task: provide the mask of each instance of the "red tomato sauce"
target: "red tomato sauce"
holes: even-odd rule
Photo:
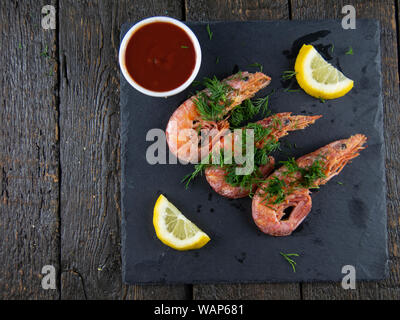
[[[185,31],[177,26],[167,22],[153,22],[145,25],[139,28],[131,37],[128,42],[125,55],[125,64],[128,72],[135,82],[147,89],[158,92],[170,91],[182,85],[190,76],[194,70],[196,59],[196,55],[193,43]]]

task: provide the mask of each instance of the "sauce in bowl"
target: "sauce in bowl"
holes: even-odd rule
[[[156,21],[142,26],[134,32],[127,43],[125,55],[125,62],[126,70],[134,81],[141,86],[146,89],[157,92],[164,92],[172,90],[179,87],[187,81],[192,74],[196,64],[196,52],[192,41],[186,32],[180,27],[168,22],[160,22]]]

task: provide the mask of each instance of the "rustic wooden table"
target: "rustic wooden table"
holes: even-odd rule
[[[0,200],[0,298],[6,299],[325,299],[400,299],[400,200],[399,73],[398,54],[399,0],[196,0],[58,0],[0,1],[1,94],[0,99],[0,165],[1,169]],[[358,18],[375,18],[381,21],[381,31],[386,149],[388,224],[390,259],[390,274],[386,281],[357,283],[357,290],[343,290],[339,283],[238,284],[225,285],[127,286],[121,281],[120,225],[119,67],[117,61],[121,23],[155,15],[166,15],[183,20],[249,20],[342,18],[341,8],[350,3],[356,8]],[[53,265],[57,271],[57,289],[44,291],[41,286],[41,270],[44,265]],[[56,30],[44,30],[41,26],[41,8],[50,3],[56,8]]]

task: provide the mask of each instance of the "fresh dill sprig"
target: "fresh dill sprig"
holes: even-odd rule
[[[226,173],[225,180],[227,183],[235,187],[239,187],[252,191],[254,185],[262,182],[265,180],[263,175],[259,168],[268,164],[270,160],[268,156],[272,152],[278,150],[280,145],[278,141],[272,138],[268,138],[272,131],[271,127],[265,127],[258,123],[250,123],[243,127],[244,133],[248,130],[253,130],[255,151],[254,149],[254,166],[252,172],[247,175],[236,175],[236,168],[241,166],[234,163],[231,165],[225,165],[223,160],[219,162],[222,164],[220,166],[225,168]],[[246,143],[247,135],[243,133],[242,138],[242,144],[243,152],[246,152]]]
[[[212,40],[213,33],[210,28],[209,24],[207,24],[206,28],[209,38],[209,40]]]
[[[282,80],[289,80],[296,76],[297,72],[293,71],[284,71],[281,77]]]
[[[286,88],[285,87],[284,92],[294,93],[295,92],[299,92],[302,90],[298,89],[295,89]]]
[[[216,59],[215,64],[218,64],[219,63],[219,59],[220,59],[217,55]]]
[[[353,55],[354,54],[353,50],[354,49],[350,46],[348,50],[345,54],[348,55]]]
[[[282,122],[280,118],[277,116],[273,116],[272,119],[273,127],[276,129],[282,126]]]
[[[272,204],[278,204],[284,201],[285,197],[286,197],[285,190],[287,186],[286,182],[282,179],[279,179],[279,178],[275,176],[270,179],[268,184],[267,186],[263,188],[264,193],[264,197],[263,202],[267,202],[270,203],[270,200],[273,199]]]
[[[241,105],[236,106],[231,113],[229,120],[231,127],[238,127],[245,121],[249,120],[255,116],[258,112],[258,111],[251,100],[247,99],[248,100],[243,101]]]
[[[198,111],[201,116],[202,119],[209,121],[213,121],[220,120],[222,117],[224,113],[225,106],[222,104],[211,102],[208,96],[204,92],[200,92],[197,97],[197,98],[194,99],[194,103],[195,103]]]
[[[197,109],[203,120],[212,121],[216,121],[221,120],[225,113],[226,107],[230,105],[230,101],[228,101],[228,94],[232,89],[225,81],[219,81],[215,76],[212,78],[206,78],[202,81],[202,85],[206,86],[207,93],[203,91],[197,93],[197,97],[193,99]]]
[[[49,55],[48,49],[48,45],[46,45],[44,49],[41,53],[40,55],[47,58],[47,57],[51,57]]]
[[[203,83],[203,84],[209,91],[209,98],[215,102],[220,102],[221,100],[226,103],[228,92],[232,90],[232,89],[226,82],[220,81],[214,76],[213,78],[204,78]]]
[[[263,176],[259,168],[255,166],[254,169],[251,174],[245,175],[237,175],[236,172],[237,166],[235,165],[227,165],[223,167],[226,173],[225,177],[225,181],[230,185],[234,187],[239,187],[246,190],[252,191],[254,184],[263,182]]]
[[[286,169],[284,175],[292,176],[297,173],[300,173],[300,178],[297,179],[296,184],[303,188],[319,188],[314,184],[318,179],[322,179],[326,177],[322,161],[319,159],[315,160],[311,165],[303,168],[299,166],[293,157],[286,161],[279,161]]]
[[[335,52],[334,51],[334,44],[332,44],[331,47],[331,53]]]
[[[192,180],[196,178],[199,174],[202,174],[202,172],[209,164],[204,163],[200,163],[195,165],[195,168],[193,172],[186,175],[181,181],[182,183],[186,182],[185,184],[185,188],[187,189]]]
[[[192,83],[192,86],[195,87],[199,86],[203,83],[202,82],[198,80],[194,80]]]
[[[321,160],[315,160],[311,166],[305,168],[301,168],[300,173],[301,171],[302,177],[300,184],[301,186],[307,188],[317,188],[319,187],[315,185],[315,181],[326,178],[326,176],[324,172],[324,168]]]
[[[181,48],[188,49],[186,48],[190,48],[189,47],[185,45],[181,45]]]
[[[254,166],[252,172],[246,175],[239,175],[236,173],[236,169],[243,166],[243,164],[237,164],[234,157],[229,159],[230,163],[226,163],[224,156],[224,150],[220,150],[219,158],[219,162],[213,164],[211,163],[212,157],[212,153],[209,154],[209,160],[206,164],[201,163],[196,165],[193,173],[186,175],[181,182],[186,182],[186,187],[188,187],[189,183],[205,169],[209,166],[217,166],[223,168],[225,171],[225,180],[230,186],[237,187],[250,191],[250,197],[252,194],[254,184],[262,183],[265,180],[263,175],[259,168],[268,164],[270,160],[268,155],[279,148],[279,142],[268,138],[272,130],[268,127],[264,127],[260,124],[256,123],[250,123],[243,128],[242,141],[243,154],[246,154],[246,141],[247,137],[245,129],[253,130],[254,134],[254,145],[261,143],[260,147],[255,148],[254,155]]]
[[[258,98],[254,100],[254,104],[259,111],[261,111],[262,115],[264,116],[268,116],[271,114],[271,110],[269,108],[269,100],[271,96],[275,93],[275,90],[272,90],[269,94],[262,98]]]
[[[293,256],[295,257],[299,257],[299,254],[294,253],[290,253],[286,254],[281,252],[279,253],[284,257],[286,261],[288,261],[291,266],[293,270],[293,272],[296,272],[296,262],[291,258],[289,258]]]
[[[269,180],[267,185],[263,189],[263,202],[275,205],[283,202],[287,196],[295,190],[301,188],[313,189],[319,187],[314,183],[318,180],[326,177],[322,161],[319,159],[315,160],[311,165],[303,168],[299,166],[294,158],[290,158],[289,160],[280,162],[286,170],[281,174],[288,178],[286,181],[277,177],[276,176]]]
[[[245,131],[247,129],[249,129],[254,131],[254,141],[256,144],[260,142],[266,138],[270,134],[272,130],[271,129],[267,127],[267,128],[258,123],[249,123],[244,127]],[[246,137],[245,133],[242,137]]]
[[[263,65],[259,63],[254,63],[247,66],[250,67],[255,67],[259,68],[260,72],[263,72]]]
[[[232,112],[229,120],[231,127],[239,127],[243,122],[251,120],[254,116],[261,112],[262,116],[266,116],[270,115],[271,111],[269,109],[269,101],[270,97],[275,91],[271,91],[269,94],[262,98],[258,98],[253,100],[248,99],[243,101],[241,105],[235,107]]]
[[[324,103],[327,101],[325,99],[321,98],[319,98],[320,102],[320,103]]]

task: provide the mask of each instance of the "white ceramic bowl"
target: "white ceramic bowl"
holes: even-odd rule
[[[196,77],[200,68],[201,62],[201,50],[199,42],[197,38],[193,32],[183,23],[175,19],[168,17],[160,16],[156,16],[142,20],[131,27],[124,37],[120,46],[119,55],[119,62],[121,70],[125,78],[132,87],[141,92],[147,95],[157,97],[166,97],[174,95],[179,93],[186,89],[194,80]],[[173,90],[162,92],[152,91],[145,88],[138,84],[130,75],[127,70],[125,63],[125,57],[127,45],[131,37],[137,29],[145,25],[154,22],[167,22],[175,25],[179,27],[184,30],[191,40],[193,44],[195,51],[196,57],[195,66],[192,73],[188,79],[181,85]]]

